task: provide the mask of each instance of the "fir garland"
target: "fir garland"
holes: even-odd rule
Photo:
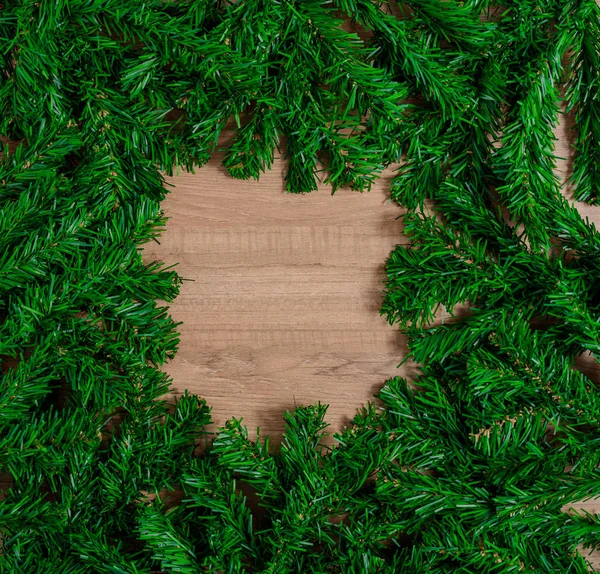
[[[571,184],[578,199],[596,203],[600,178],[600,10],[594,0],[407,0],[398,4],[381,0],[9,0],[0,5],[0,133],[8,139],[0,166],[0,354],[3,370],[0,392],[0,462],[6,485],[0,505],[1,573],[398,572],[587,572],[588,566],[575,547],[600,548],[598,517],[563,513],[564,505],[600,494],[600,396],[595,383],[574,367],[580,354],[600,354],[600,233],[565,199],[555,174],[554,131],[562,102],[576,115],[575,162]],[[342,185],[366,191],[383,168],[404,158],[391,189],[393,199],[408,209],[403,223],[413,245],[395,249],[387,262],[388,279],[382,313],[408,333],[411,357],[422,366],[417,381],[388,380],[379,396],[384,408],[366,405],[330,448],[323,445],[326,406],[302,407],[287,415],[282,449],[273,455],[267,439],[250,440],[240,421],[233,419],[210,441],[202,438],[211,415],[204,401],[187,393],[173,406],[162,400],[170,382],[158,368],[177,351],[177,326],[157,300],[173,301],[181,281],[176,272],[159,263],[143,264],[139,246],[157,237],[165,221],[159,204],[166,193],[161,172],[204,165],[231,117],[238,125],[223,162],[233,177],[256,178],[270,166],[281,138],[286,141],[288,191],[313,191],[321,170],[334,191]],[[431,326],[439,307],[452,311],[460,303],[469,311],[450,324]]]

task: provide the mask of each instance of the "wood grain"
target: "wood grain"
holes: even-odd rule
[[[396,369],[406,350],[398,331],[380,317],[385,259],[396,244],[405,242],[398,217],[403,211],[388,200],[389,171],[372,192],[362,194],[343,190],[333,195],[325,188],[308,195],[285,194],[282,159],[257,182],[233,180],[220,166],[221,157],[217,156],[196,174],[182,173],[168,180],[176,186],[164,204],[169,221],[160,245],[147,246],[144,254],[148,260],[159,258],[168,263],[179,262],[179,274],[193,281],[185,282],[171,311],[174,318],[182,322],[180,352],[167,367],[177,393],[187,389],[204,396],[212,407],[215,424],[222,425],[230,416],[243,417],[251,432],[258,426],[277,441],[283,429],[282,413],[296,405],[323,402],[329,404],[328,421],[338,430],[380,388],[384,380],[400,372],[410,376],[410,368]]]

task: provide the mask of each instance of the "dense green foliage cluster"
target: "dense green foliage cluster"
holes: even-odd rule
[[[564,197],[555,169],[553,130],[562,105],[576,117],[572,187],[578,199],[596,203],[600,179],[600,11],[595,0],[406,0],[401,3],[367,0],[7,0],[0,4],[0,133],[11,141],[0,163],[0,465],[5,486],[0,503],[0,572],[15,573],[419,573],[587,572],[588,566],[575,547],[600,547],[600,525],[596,516],[564,513],[564,505],[600,494],[600,395],[594,382],[575,367],[581,354],[600,354],[600,235]],[[280,141],[285,141],[290,192],[311,192],[320,177],[333,186],[367,190],[383,168],[404,158],[391,189],[393,199],[408,209],[403,222],[413,245],[392,252],[382,312],[409,335],[410,356],[422,366],[418,381],[389,380],[381,390],[379,406],[367,405],[330,448],[325,446],[325,406],[302,407],[287,415],[282,447],[275,454],[266,440],[253,441],[235,418],[213,438],[205,435],[210,410],[200,398],[185,394],[174,406],[162,400],[170,383],[159,367],[177,351],[177,326],[157,300],[172,301],[181,279],[161,263],[143,264],[139,246],[157,237],[165,221],[159,205],[165,194],[161,172],[204,165],[231,117],[237,122],[223,162],[233,177],[256,178],[271,165]],[[463,310],[451,323],[431,326],[440,308],[451,312],[460,303]]]

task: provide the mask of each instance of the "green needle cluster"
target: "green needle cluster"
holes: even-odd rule
[[[600,524],[596,515],[563,511],[572,503],[600,495],[600,393],[595,382],[578,369],[580,356],[600,356],[600,234],[565,197],[566,184],[557,179],[554,130],[564,109],[573,115],[574,170],[568,185],[577,200],[598,203],[600,178],[600,10],[595,0],[196,0],[5,0],[0,6],[0,131],[5,143],[0,165],[0,573],[46,574],[261,573],[585,573],[589,566],[576,547],[600,548]],[[204,400],[186,393],[174,405],[164,399],[171,381],[159,368],[178,351],[178,330],[165,305],[176,297],[182,278],[159,262],[144,264],[140,247],[159,236],[166,222],[160,204],[166,193],[163,176],[179,166],[191,170],[207,162],[232,119],[236,122],[223,164],[234,178],[260,178],[280,149],[287,158],[287,191],[310,192],[321,182],[366,192],[385,167],[399,163],[390,196],[406,209],[404,229],[412,244],[396,248],[389,257],[382,313],[408,336],[409,355],[422,369],[416,381],[393,378],[333,441],[327,438],[324,405],[301,407],[286,415],[282,447],[271,449],[268,439],[251,440],[241,421],[233,419],[212,437],[205,432],[211,413]],[[441,311],[451,313],[453,321],[435,322]]]

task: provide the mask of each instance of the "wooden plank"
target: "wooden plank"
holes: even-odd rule
[[[145,259],[159,258],[170,264],[179,261],[179,274],[194,281],[186,282],[171,309],[174,318],[182,322],[180,352],[166,368],[174,380],[175,394],[187,389],[205,397],[213,408],[213,418],[218,426],[232,416],[242,417],[252,432],[257,426],[277,440],[283,430],[282,413],[296,405],[323,402],[329,403],[328,421],[339,430],[382,385],[385,379],[399,373],[410,376],[410,368],[396,369],[406,350],[397,329],[389,326],[378,312],[382,299],[385,259],[396,244],[405,241],[398,217],[403,211],[388,200],[390,169],[372,192],[363,194],[342,190],[332,196],[326,186],[309,195],[285,194],[283,172],[286,163],[281,159],[258,182],[234,180],[221,168],[219,155],[195,174],[182,173],[168,180],[177,186],[163,205],[170,220],[160,245],[147,245]]]

